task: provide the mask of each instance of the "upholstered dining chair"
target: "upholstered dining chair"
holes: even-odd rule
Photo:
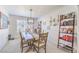
[[[33,47],[34,45],[34,50],[38,53],[40,52],[38,51],[42,48],[44,48],[46,54],[46,47],[47,41],[48,33],[42,33],[40,34],[39,35],[39,39],[38,40],[34,40]]]

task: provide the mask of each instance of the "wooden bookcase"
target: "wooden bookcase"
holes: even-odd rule
[[[74,35],[75,21],[75,12],[74,12],[64,15],[60,15],[59,18],[60,19],[59,32],[58,43],[57,47],[59,48],[63,48],[68,50],[72,52],[73,54],[74,46],[74,39],[75,39]]]

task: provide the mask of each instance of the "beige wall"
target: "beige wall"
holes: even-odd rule
[[[10,24],[9,28],[10,34],[13,36],[11,37],[17,38],[18,37],[17,28],[17,20],[26,20],[28,19],[22,16],[17,16],[11,15],[9,19],[10,20]],[[37,23],[36,19],[34,22],[35,22],[34,27],[37,27],[35,25],[38,25],[35,23]]]
[[[25,20],[25,17],[19,16],[15,16],[11,15],[9,19],[10,23],[9,29],[9,33],[13,36],[11,37],[17,38],[18,35],[17,30],[17,20]]]

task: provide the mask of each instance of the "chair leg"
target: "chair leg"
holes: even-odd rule
[[[38,54],[39,52],[39,47],[37,52]]]
[[[21,52],[23,52],[23,47],[21,47]]]
[[[21,54],[23,51],[23,44],[21,40],[21,46],[20,44],[21,50]]]
[[[59,48],[59,44],[58,43],[57,48]]]
[[[45,54],[46,52],[46,47],[45,49]]]
[[[20,45],[21,53],[23,52],[22,45]]]
[[[46,52],[46,45],[44,51],[45,49],[45,54]]]
[[[33,45],[33,51],[35,51],[35,47]]]
[[[21,51],[22,52],[23,52],[23,48],[22,44],[20,45]]]

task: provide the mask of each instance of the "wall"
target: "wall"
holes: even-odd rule
[[[24,17],[11,15],[9,18],[10,25],[9,27],[10,35],[11,33],[12,37],[17,38],[17,34],[18,36],[17,31],[17,20],[25,20],[25,18]]]
[[[0,5],[0,11],[8,17],[9,17],[9,15],[7,9],[5,7]]]
[[[9,30],[11,35],[12,35],[12,37],[14,37],[14,38],[18,38],[19,33],[17,33],[17,20],[27,20],[28,19],[22,16],[15,16],[15,15],[12,15],[10,16],[9,21],[10,21],[10,26],[9,26]],[[33,24],[36,25],[36,24]],[[36,22],[35,23],[36,23]]]
[[[5,30],[0,30],[0,49],[2,49],[8,41],[8,29],[3,29]]]
[[[66,5],[68,6],[64,6],[60,8],[53,10],[52,12],[40,19],[39,20],[43,22],[47,21],[45,22],[48,24],[44,25],[42,23],[42,32],[43,30],[47,32],[48,31],[49,32],[48,39],[51,43],[53,43],[57,45],[58,40],[59,26],[59,21],[56,26],[53,26],[53,24],[49,30],[46,28],[49,26],[49,22],[51,15],[52,17],[52,21],[55,17],[57,20],[58,21],[57,17],[58,19],[58,15],[67,14],[68,13],[75,12],[77,16],[77,6],[73,5],[75,6],[71,5]],[[77,40],[76,42],[75,46],[76,44],[76,50],[77,48]],[[76,28],[75,27],[75,32],[76,32]],[[76,27],[78,26],[74,26]]]
[[[77,51],[79,54],[79,6],[76,7],[78,7],[78,11],[77,22],[77,37],[78,41],[77,39],[78,47]]]
[[[3,48],[8,41],[8,35],[9,31],[8,33],[8,28],[6,29],[0,29],[0,50]],[[0,6],[0,12],[4,13],[8,18],[9,16],[9,15],[7,11],[4,7],[5,6]]]

